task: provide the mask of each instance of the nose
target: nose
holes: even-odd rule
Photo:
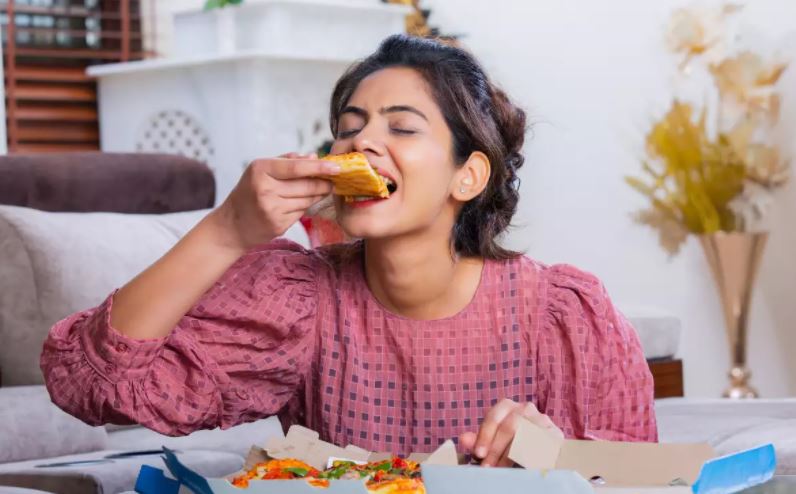
[[[382,156],[385,154],[386,150],[382,140],[379,136],[372,123],[370,123],[361,129],[354,138],[352,143],[354,150],[367,155]]]

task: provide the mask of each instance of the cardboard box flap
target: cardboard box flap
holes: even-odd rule
[[[298,425],[292,425],[284,438],[271,438],[264,451],[253,447],[246,462],[247,468],[270,458],[279,459],[292,458],[301,460],[320,470],[327,468],[327,462],[329,458],[342,458],[360,462],[380,461],[394,457],[391,453],[373,453],[353,445],[342,448],[321,440],[318,433]],[[455,446],[449,439],[433,452],[429,454],[412,454],[407,458],[422,463],[430,462],[434,464],[449,465],[458,465],[458,458]]]
[[[680,479],[691,484],[698,478],[701,466],[715,454],[708,444],[680,444],[624,443],[601,441],[577,441],[563,439],[536,425],[527,419],[522,419],[509,452],[509,458],[526,469],[561,469],[578,471],[585,479],[602,478],[607,485],[666,486]]]
[[[275,459],[283,459],[290,458],[299,459],[319,470],[325,469],[328,458],[332,457],[343,458],[358,461],[368,461],[370,453],[360,448],[353,446],[342,448],[321,440],[318,433],[302,426],[292,425],[284,438],[273,437],[267,444],[265,450],[268,456]]]
[[[180,483],[188,488],[195,494],[215,494],[208,483],[207,479],[198,474],[192,470],[184,466],[177,458],[173,451],[163,446],[164,457],[163,458],[164,462],[172,474]]]
[[[585,479],[601,478],[606,485],[621,486],[664,486],[682,484],[692,485],[697,479],[703,463],[714,456],[712,448],[706,444],[677,444],[629,443],[594,441],[566,441],[563,445],[555,468],[578,471]]]
[[[560,452],[565,440],[544,429],[537,426],[526,419],[522,419],[517,429],[509,451],[508,457],[517,464],[527,469],[551,470],[555,468]]]
[[[254,468],[254,466],[260,463],[268,461],[270,459],[268,455],[265,450],[257,446],[252,446],[250,449],[244,462],[244,464],[240,472],[241,473],[248,471]]]
[[[415,453],[410,454],[408,459],[426,465],[443,465],[454,466],[459,464],[458,457],[455,445],[451,440],[447,440],[433,452],[429,454]]]
[[[392,458],[393,456],[391,453],[379,452],[375,453],[373,453],[369,456],[368,461],[369,462],[377,462],[387,460]]]
[[[370,452],[362,448],[352,445],[347,445],[344,449],[346,452],[346,454],[352,454],[358,458],[364,455],[370,455]],[[328,444],[330,443],[325,443]]]
[[[737,492],[772,479],[776,469],[776,453],[772,443],[759,447],[714,459],[709,461],[703,466],[698,479],[693,485],[693,493],[698,494],[717,492]]]

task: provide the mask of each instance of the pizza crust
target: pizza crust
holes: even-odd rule
[[[333,182],[335,195],[345,196],[347,200],[355,196],[370,196],[384,198],[389,198],[389,192],[386,184],[382,178],[369,163],[364,153],[353,152],[339,155],[328,155],[320,159],[340,164],[341,170],[340,174],[322,177]]]

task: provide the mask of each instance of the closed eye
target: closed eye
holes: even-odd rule
[[[396,134],[403,135],[411,135],[416,133],[416,131],[407,129],[393,128],[391,128],[391,131]]]
[[[344,139],[345,138],[353,137],[353,136],[362,129],[353,129],[349,130],[343,131],[338,132],[338,138]]]

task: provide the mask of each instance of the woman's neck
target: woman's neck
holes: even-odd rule
[[[447,239],[423,237],[403,237],[387,240],[366,240],[364,262],[366,280],[373,295],[389,310],[408,318],[422,320],[440,319],[452,316],[464,309],[472,299],[478,288],[484,263],[481,258],[461,258],[454,255]]]

